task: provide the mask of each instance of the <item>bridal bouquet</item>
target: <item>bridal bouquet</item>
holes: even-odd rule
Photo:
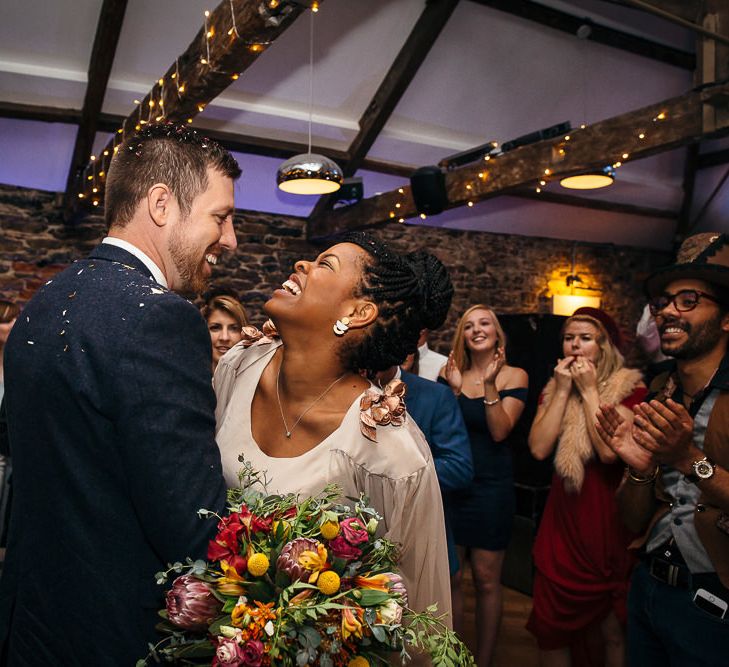
[[[338,503],[338,487],[328,486],[319,496],[300,500],[294,496],[267,495],[253,487],[265,488],[265,478],[246,464],[240,474],[241,486],[228,492],[229,513],[221,517],[202,509],[199,514],[218,519],[218,531],[208,550],[208,560],[171,564],[168,570],[157,574],[157,583],[164,584],[175,573],[159,629],[168,634],[136,667],[159,661],[222,666],[364,667],[389,663],[389,656],[398,651],[404,664],[412,650],[429,654],[434,665],[474,665],[472,655],[435,613],[434,607],[421,614],[408,609],[408,594],[396,568],[397,546],[375,535],[379,517],[362,497],[350,506]]]

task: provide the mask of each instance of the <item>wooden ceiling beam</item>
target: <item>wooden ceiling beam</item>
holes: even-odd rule
[[[683,7],[672,0],[668,2],[663,0],[648,2],[644,0],[621,0],[621,4],[653,14],[659,17],[693,31],[698,34],[729,46],[729,36],[721,34],[700,24],[693,19],[688,19],[684,16],[701,15],[704,10],[703,3],[697,7],[695,2],[688,3]]]
[[[429,0],[425,8],[367,108],[359,121],[360,130],[349,147],[349,158],[343,167],[346,176],[352,176],[358,170],[369,151],[432,48],[456,7],[459,0]]]
[[[661,209],[605,200],[595,199],[543,190],[539,194],[534,190],[520,190],[510,193],[510,196],[542,202],[577,207],[585,209],[604,211],[651,218],[666,219],[676,221],[678,214],[675,210]]]
[[[217,142],[230,151],[241,153],[286,159],[294,155],[306,152],[308,148],[306,144],[276,140],[264,137],[250,136],[224,132],[200,127],[199,131]],[[0,118],[6,118],[42,122],[70,124],[76,125],[80,123],[82,114],[78,109],[47,107],[0,101]],[[373,172],[408,178],[416,167],[377,160],[366,159],[362,161],[361,168]],[[124,116],[114,114],[100,113],[97,118],[97,132],[114,133],[125,120]],[[325,153],[337,161],[345,161],[348,155],[346,151],[320,146],[311,146],[314,152]]]
[[[123,24],[128,0],[103,0],[89,64],[86,91],[65,189],[64,210],[70,212],[74,205],[73,199],[79,191],[83,168],[88,162],[97,130],[98,117],[101,111]]]
[[[703,8],[704,0],[649,0],[643,4],[650,5],[651,10],[655,9],[663,11],[691,22],[699,22]],[[641,8],[637,8],[635,3],[630,0],[602,0],[605,2],[645,11],[645,7]]]
[[[575,36],[581,25],[587,25],[592,29],[586,39],[681,68],[693,71],[696,65],[696,58],[694,54],[666,45],[603,25],[584,17],[580,17],[528,0],[470,0],[479,4],[529,20]]]
[[[274,9],[269,9],[269,4],[260,0],[223,0],[215,9],[206,14],[203,25],[186,50],[170,66],[136,108],[122,123],[120,130],[102,151],[98,159],[87,164],[82,180],[85,190],[78,195],[98,206],[103,199],[103,173],[107,172],[117,140],[136,131],[142,124],[159,120],[185,122],[193,118],[247,69],[266,48],[276,40],[307,7],[295,0],[281,0]],[[99,190],[93,194],[92,186]]]
[[[729,148],[719,150],[700,154],[697,159],[697,168],[700,169],[707,168],[719,165],[726,164],[729,160]]]
[[[592,170],[601,169],[606,165],[645,157],[700,141],[729,134],[729,121],[715,124],[707,131],[703,123],[703,111],[706,106],[729,107],[729,82],[702,87],[675,98],[670,99],[570,132],[568,141],[561,137],[521,147],[490,160],[457,168],[445,174],[448,208],[462,206],[528,186],[535,187],[541,179],[551,180]],[[409,185],[365,200],[346,208],[327,212],[308,222],[307,233],[310,239],[325,238],[353,229],[377,225],[418,215]]]
[[[345,177],[352,177],[363,164],[367,154],[418,71],[460,0],[428,0],[426,6],[359,121],[359,131],[350,145],[347,158],[339,163],[343,171]],[[336,194],[320,197],[310,216],[315,217],[332,206],[336,199]]]

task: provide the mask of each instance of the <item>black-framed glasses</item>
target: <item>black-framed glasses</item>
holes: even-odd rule
[[[651,314],[655,316],[672,304],[678,312],[685,312],[690,311],[696,308],[702,298],[708,299],[716,303],[720,303],[719,299],[712,295],[699,290],[688,289],[682,290],[674,294],[664,294],[653,298],[648,303]]]

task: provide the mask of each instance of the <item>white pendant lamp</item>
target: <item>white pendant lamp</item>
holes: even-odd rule
[[[307,195],[317,195],[328,194],[339,190],[343,181],[343,173],[340,167],[332,160],[322,155],[311,152],[311,134],[313,106],[313,57],[314,13],[312,9],[310,19],[310,32],[309,49],[310,53],[308,143],[308,153],[293,156],[280,165],[277,172],[277,181],[279,189],[289,193]]]

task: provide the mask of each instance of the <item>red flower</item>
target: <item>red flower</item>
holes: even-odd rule
[[[334,556],[346,560],[353,560],[359,558],[363,552],[358,547],[351,545],[341,534],[329,542],[329,547]]]
[[[231,561],[235,556],[239,555],[239,548],[238,535],[243,527],[239,524],[220,530],[213,541],[212,539],[209,543],[207,556],[209,560],[215,561],[226,560]]]
[[[356,545],[365,543],[369,540],[369,535],[361,520],[355,517],[351,517],[341,521],[340,525],[343,536],[351,545]]]
[[[245,667],[260,667],[264,654],[264,646],[262,642],[258,640],[249,640],[243,647],[241,654],[241,665]]]
[[[250,524],[250,533],[261,532],[267,533],[271,532],[272,526],[272,517],[260,517],[256,515],[251,515]]]

